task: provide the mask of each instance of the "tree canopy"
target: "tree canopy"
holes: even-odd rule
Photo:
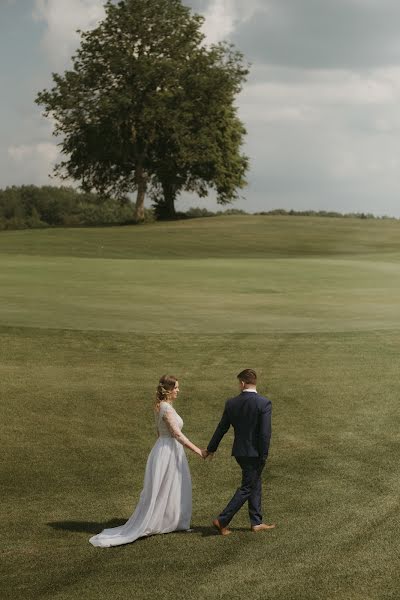
[[[174,216],[174,201],[182,190],[197,192],[203,198],[214,188],[219,203],[226,204],[238,197],[238,190],[244,187],[248,158],[240,152],[246,130],[238,117],[235,101],[248,72],[242,54],[224,42],[206,47],[202,30],[203,18],[193,13],[178,0],[123,0],[115,4],[109,0],[105,5],[106,15],[94,30],[81,33],[81,44],[73,58],[73,68],[62,74],[53,74],[54,86],[39,93],[35,101],[44,108],[44,115],[54,117],[54,135],[63,137],[60,145],[63,159],[54,169],[59,176],[79,181],[83,191],[95,191],[106,196],[122,197],[128,193],[136,191],[136,219],[143,220],[145,194],[149,190],[159,218]]]

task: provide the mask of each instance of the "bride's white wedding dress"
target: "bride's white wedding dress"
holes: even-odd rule
[[[156,416],[156,424],[159,436],[148,457],[145,473],[144,484],[137,507],[127,522],[121,526],[105,529],[100,533],[90,538],[89,542],[95,546],[104,547],[116,546],[132,542],[141,537],[180,530],[189,530],[192,508],[192,488],[189,467],[183,445],[187,440],[181,431],[184,422],[169,402],[161,402],[159,412]]]

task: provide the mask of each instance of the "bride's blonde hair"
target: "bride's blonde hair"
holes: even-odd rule
[[[160,407],[160,403],[163,401],[168,401],[177,382],[177,378],[171,375],[163,375],[160,379],[158,385],[156,393],[156,397],[155,410],[158,411]]]

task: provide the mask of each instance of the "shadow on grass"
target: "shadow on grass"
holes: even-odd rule
[[[77,532],[98,533],[104,529],[107,528],[117,527],[126,523],[127,519],[125,518],[116,518],[104,523],[95,522],[79,521],[64,521],[48,522],[47,525],[57,530],[62,530],[66,531]]]
[[[96,534],[106,528],[117,527],[126,523],[127,518],[115,518],[104,523],[81,521],[62,521],[48,522],[47,525],[56,530],[61,530],[73,532],[83,532]],[[189,532],[185,531],[170,532],[172,533],[182,535],[188,535],[188,533],[200,535],[202,537],[209,537],[219,535],[217,531],[211,526],[193,526]],[[232,527],[232,532],[248,532],[250,528],[238,527]]]
[[[192,533],[201,535],[201,537],[207,537],[216,536],[220,535],[218,531],[211,525],[209,526],[193,526],[191,531]],[[249,528],[241,527],[229,527],[233,533],[238,532],[249,532],[250,530]],[[187,533],[185,532],[176,532],[179,533]]]

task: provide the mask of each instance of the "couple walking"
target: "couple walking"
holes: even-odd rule
[[[263,523],[261,511],[261,477],[268,454],[271,432],[271,401],[257,393],[256,387],[257,375],[252,369],[246,369],[237,376],[240,388],[240,394],[226,402],[222,417],[206,449],[201,449],[194,444],[182,433],[183,421],[172,405],[179,392],[179,383],[175,377],[166,375],[161,378],[157,390],[155,415],[158,438],[149,455],[146,467],[143,487],[137,507],[127,522],[119,527],[106,529],[89,539],[92,546],[109,547],[132,542],[141,537],[180,530],[189,530],[192,510],[192,490],[190,473],[184,446],[202,458],[212,457],[224,435],[232,425],[234,429],[234,440],[232,452],[242,471],[241,485],[225,508],[212,523],[221,535],[230,535],[228,525],[236,513],[247,500],[252,532],[269,530],[276,526]]]

